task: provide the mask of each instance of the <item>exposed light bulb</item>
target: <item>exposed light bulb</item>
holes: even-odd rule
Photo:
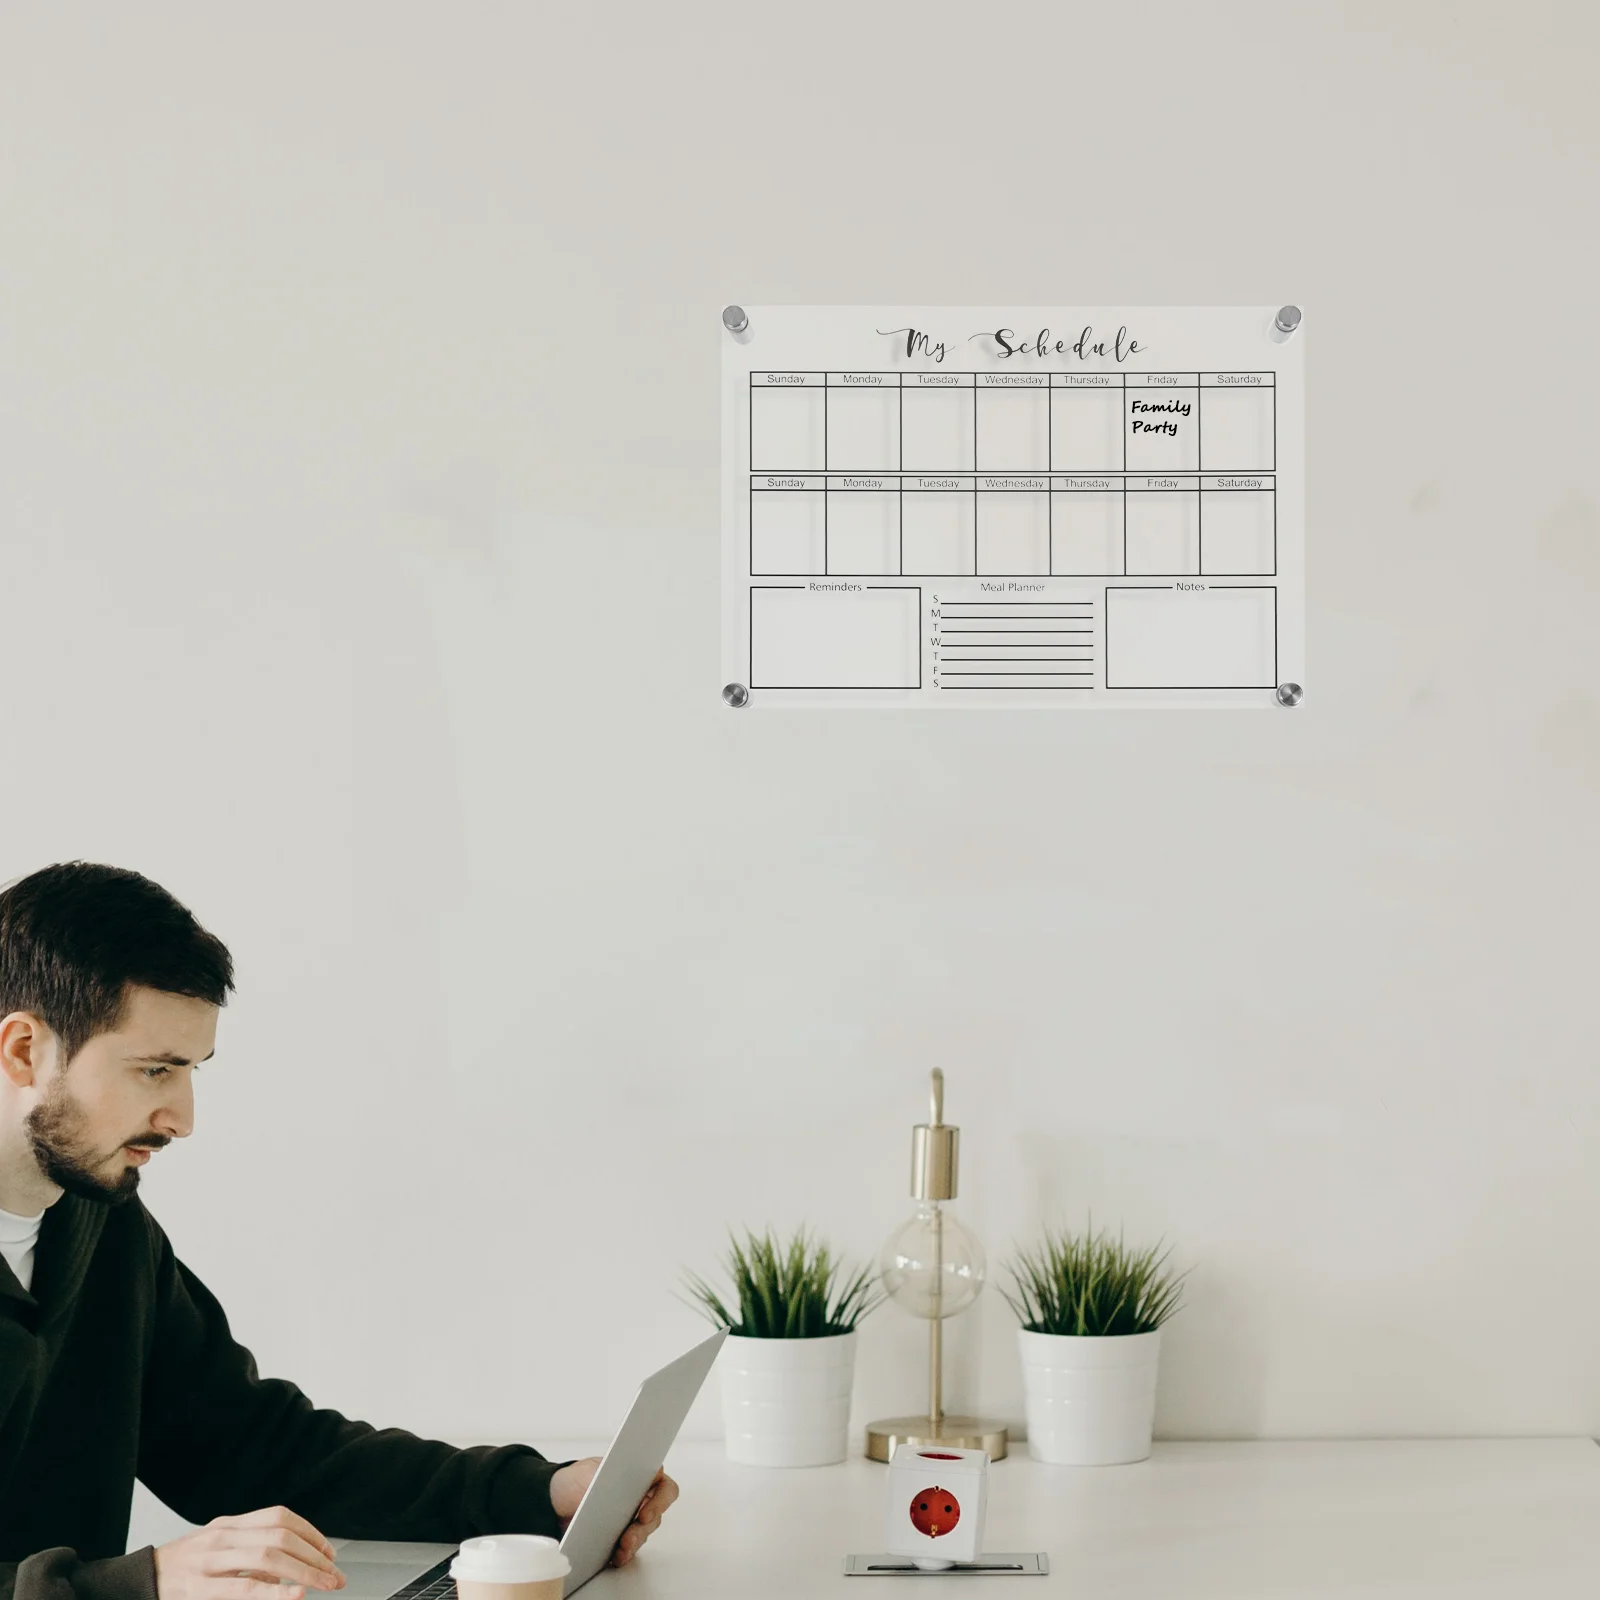
[[[907,1312],[928,1320],[947,1318],[969,1307],[981,1292],[986,1276],[986,1255],[979,1241],[952,1212],[933,1201],[919,1202],[916,1213],[893,1234],[880,1255],[881,1282],[892,1300]]]

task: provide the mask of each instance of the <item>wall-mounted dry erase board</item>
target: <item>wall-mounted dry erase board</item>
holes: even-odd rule
[[[723,675],[730,704],[770,707],[1277,707],[1279,686],[1304,683],[1303,326],[1286,333],[1278,307],[1106,308],[747,306],[723,314]]]

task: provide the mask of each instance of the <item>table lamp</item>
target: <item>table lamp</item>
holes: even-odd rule
[[[880,1277],[887,1295],[907,1312],[929,1320],[929,1408],[926,1416],[896,1417],[869,1423],[866,1435],[867,1458],[887,1463],[898,1444],[944,1444],[959,1449],[985,1450],[993,1461],[1007,1454],[1007,1428],[1003,1422],[944,1414],[942,1395],[942,1321],[973,1304],[983,1287],[987,1263],[981,1243],[944,1205],[957,1196],[959,1129],[943,1122],[944,1075],[941,1069],[932,1070],[932,1121],[913,1127],[911,1192],[918,1205],[915,1214],[892,1235],[880,1256]]]

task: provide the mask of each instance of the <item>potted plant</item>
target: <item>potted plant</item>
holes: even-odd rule
[[[743,1242],[732,1235],[725,1262],[738,1312],[730,1312],[721,1295],[696,1274],[686,1273],[695,1308],[730,1331],[719,1359],[727,1455],[731,1460],[750,1465],[792,1467],[830,1464],[846,1459],[858,1322],[882,1301],[866,1268],[842,1281],[842,1268],[826,1245],[811,1242],[803,1230],[783,1245],[766,1233],[747,1232]]]
[[[1138,1251],[1093,1230],[1080,1234],[1047,1232],[1034,1250],[1020,1250],[1007,1266],[1018,1293],[1001,1292],[1019,1317],[1029,1451],[1035,1459],[1058,1464],[1101,1465],[1141,1461],[1150,1455],[1162,1325],[1178,1310],[1182,1275],[1173,1275],[1159,1246]]]

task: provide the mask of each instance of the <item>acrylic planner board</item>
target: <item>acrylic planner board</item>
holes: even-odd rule
[[[961,308],[745,306],[743,329],[723,328],[723,676],[728,702],[746,707],[1101,708],[1279,707],[1278,686],[1304,684],[1303,325],[1288,334],[1274,322],[1281,307]]]

